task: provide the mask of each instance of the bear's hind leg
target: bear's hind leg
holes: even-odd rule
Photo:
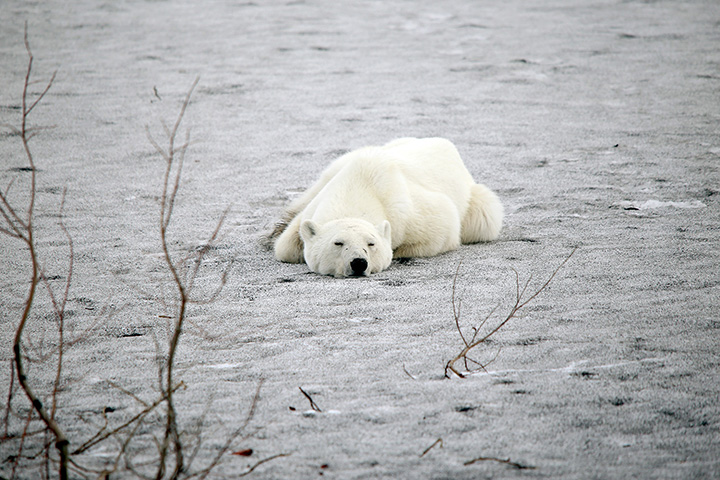
[[[406,226],[404,242],[396,247],[393,254],[394,258],[429,257],[459,248],[460,240],[461,222],[456,205],[447,195],[423,190],[413,195],[415,215],[415,220]]]
[[[502,225],[504,210],[502,205],[497,195],[484,185],[480,184],[474,184],[471,189],[471,197],[467,211],[462,221],[461,230],[461,242],[464,244],[495,240],[499,235]]]

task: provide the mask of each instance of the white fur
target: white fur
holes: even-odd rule
[[[498,237],[502,225],[503,207],[496,195],[484,185],[476,184],[465,167],[455,147],[450,141],[439,138],[416,139],[402,138],[380,147],[367,147],[347,153],[328,166],[318,181],[290,206],[289,211],[294,213],[287,227],[275,240],[275,255],[278,260],[295,263],[306,262],[312,271],[341,277],[356,274],[365,275],[383,270],[389,266],[392,258],[433,256],[457,248],[460,244],[494,240]],[[354,259],[364,259],[368,266],[366,272],[356,273],[350,265]]]

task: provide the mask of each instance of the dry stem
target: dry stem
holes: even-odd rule
[[[518,271],[514,269],[516,289],[515,302],[507,316],[486,334],[478,338],[482,328],[497,309],[497,306],[481,322],[474,330],[472,337],[468,340],[464,334],[460,325],[460,300],[456,299],[456,283],[460,267],[459,265],[453,281],[452,298],[454,319],[456,328],[464,345],[459,354],[447,363],[445,367],[445,376],[449,378],[449,371],[463,379],[466,375],[460,372],[455,366],[458,361],[463,360],[467,371],[484,370],[488,363],[483,364],[467,357],[471,350],[485,342],[513,318],[524,307],[539,295],[551,282],[559,271],[569,260],[578,248],[575,248],[553,272],[545,283],[527,298],[524,298],[532,277],[531,275],[521,289]],[[471,370],[469,363],[475,364],[479,367]]]
[[[300,387],[298,387],[299,389],[305,397],[309,400],[310,404],[312,410],[318,412],[322,412],[322,411],[309,394],[304,390]]]
[[[485,461],[489,461],[503,464],[511,466],[517,469],[535,469],[535,467],[522,464],[512,461],[508,458],[509,459],[504,459],[493,457],[477,457],[477,458],[464,462],[465,467],[466,466]]]
[[[165,159],[166,163],[161,200],[160,221],[160,237],[165,263],[172,276],[177,291],[179,303],[178,312],[169,346],[168,357],[165,367],[165,380],[163,385],[161,379],[161,385],[166,401],[167,414],[165,430],[159,452],[160,456],[160,462],[155,479],[164,478],[169,445],[172,440],[175,456],[175,468],[170,478],[176,479],[184,467],[183,449],[177,424],[177,415],[173,399],[174,385],[173,379],[175,356],[181,335],[189,298],[187,286],[178,272],[178,266],[173,259],[169,250],[167,232],[171,220],[175,202],[180,183],[185,154],[189,145],[189,130],[186,135],[186,142],[179,147],[175,146],[178,130],[190,101],[191,95],[200,79],[196,78],[186,96],[172,130],[168,131],[164,124],[168,140],[168,147],[166,152],[161,148],[148,132],[148,138],[155,148]],[[174,167],[174,177],[171,175]]]
[[[176,120],[171,129],[163,123],[163,127],[168,143],[164,150],[146,128],[148,140],[165,161],[166,166],[163,178],[159,224],[161,245],[165,264],[170,273],[176,293],[178,307],[169,343],[167,358],[160,363],[160,386],[165,398],[167,413],[164,433],[159,446],[159,464],[155,478],[159,480],[165,477],[171,447],[174,454],[174,467],[168,478],[175,479],[183,472],[189,469],[196,452],[192,452],[187,465],[181,440],[173,394],[176,389],[173,378],[177,351],[186,321],[187,307],[192,303],[208,303],[216,300],[225,285],[232,262],[221,272],[220,281],[217,287],[202,300],[194,298],[192,294],[202,263],[217,241],[229,209],[223,212],[207,241],[199,248],[176,260],[170,252],[168,234],[180,185],[185,156],[190,143],[189,130],[185,135],[183,143],[178,145],[179,130],[194,90],[200,80],[196,78],[186,95]],[[211,471],[221,459],[218,455],[207,468],[197,474],[202,477]],[[221,453],[227,451],[229,445],[239,434],[244,426],[231,435]]]
[[[75,342],[66,336],[66,310],[72,278],[74,257],[73,241],[63,221],[66,190],[61,197],[59,225],[69,244],[68,270],[63,290],[57,295],[41,264],[36,247],[34,223],[37,173],[29,142],[41,128],[29,128],[28,117],[49,91],[55,79],[54,73],[43,90],[32,99],[30,93],[33,62],[26,26],[24,42],[29,59],[22,92],[22,114],[19,128],[8,126],[21,140],[29,167],[22,169],[30,174],[28,208],[18,209],[10,201],[9,194],[15,180],[10,181],[4,190],[0,189],[0,233],[19,240],[28,248],[31,270],[30,283],[14,338],[11,377],[4,420],[3,442],[10,437],[9,425],[16,379],[32,406],[28,411],[16,456],[11,461],[13,479],[22,459],[38,460],[45,456],[44,477],[50,478],[50,462],[57,462],[59,479],[66,479],[70,470],[84,477],[92,473],[104,478],[119,470],[121,459],[125,459],[125,469],[142,478],[147,478],[132,463],[127,453],[130,443],[142,426],[149,422],[148,416],[164,403],[166,407],[164,431],[157,437],[151,433],[159,451],[159,462],[153,462],[155,479],[186,477],[204,478],[217,466],[236,440],[242,435],[254,415],[259,398],[260,384],[253,398],[251,407],[243,424],[229,435],[225,443],[206,467],[194,473],[188,471],[199,449],[201,436],[191,455],[185,459],[173,393],[185,385],[174,378],[175,360],[187,314],[188,305],[192,303],[208,303],[215,300],[225,286],[232,262],[221,272],[219,284],[202,299],[193,297],[193,290],[203,262],[217,242],[229,209],[224,211],[205,244],[193,251],[177,258],[170,251],[168,234],[180,185],[185,155],[190,144],[188,131],[183,142],[178,142],[179,130],[198,80],[194,81],[185,98],[178,116],[171,129],[162,124],[168,141],[167,149],[161,148],[148,132],[150,142],[165,160],[159,224],[163,257],[176,290],[177,308],[166,357],[160,365],[160,397],[152,403],[139,400],[143,405],[143,411],[112,429],[107,415],[103,411],[103,424],[93,436],[70,453],[69,441],[56,421],[65,350]],[[59,335],[58,344],[47,353],[45,339],[24,338],[24,334],[40,283],[45,286],[51,302]],[[57,354],[57,362],[47,408],[29,383],[25,362],[45,361]],[[119,452],[112,464],[102,471],[93,471],[75,462],[71,455],[79,455],[108,440],[119,442]],[[28,454],[27,438],[45,431],[59,452],[59,459],[51,458],[49,442],[44,440],[41,450]],[[259,461],[240,476],[248,474],[267,461],[287,455],[279,454]],[[32,423],[38,415],[44,428],[35,432]]]
[[[43,277],[35,244],[33,222],[36,193],[36,170],[32,153],[29,146],[29,141],[35,134],[29,129],[27,123],[29,115],[44,97],[51,87],[55,77],[54,73],[43,90],[32,103],[28,103],[28,90],[31,83],[32,69],[34,58],[29,44],[26,23],[24,34],[24,43],[28,58],[28,65],[23,86],[21,126],[13,129],[20,137],[29,166],[31,176],[30,185],[30,196],[24,220],[15,208],[11,205],[7,196],[10,186],[4,193],[0,193],[0,212],[7,225],[0,228],[0,232],[21,240],[28,249],[32,270],[29,289],[21,317],[15,332],[13,351],[16,374],[20,385],[33,408],[47,428],[53,433],[55,446],[59,453],[59,476],[61,480],[67,479],[68,461],[68,441],[63,431],[55,420],[55,401],[62,364],[62,349],[60,354],[53,397],[53,405],[51,413],[47,410],[29,383],[23,360],[24,356],[22,351],[23,335],[34,300],[38,284]]]
[[[443,442],[442,438],[438,438],[437,440],[428,447],[420,454],[420,458],[424,457],[426,454],[436,446],[439,445],[440,448],[444,447],[443,446]]]

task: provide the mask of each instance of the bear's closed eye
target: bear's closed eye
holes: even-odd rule
[[[339,242],[340,241],[333,243],[337,246],[343,246],[343,242]]]

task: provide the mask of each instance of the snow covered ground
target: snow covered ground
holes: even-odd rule
[[[188,430],[204,417],[202,464],[246,418],[257,386],[263,383],[248,434],[234,449],[253,448],[251,457],[226,455],[216,473],[229,479],[265,457],[287,454],[257,467],[253,478],[661,478],[718,478],[720,459],[720,5],[717,1],[517,1],[212,1],[28,2],[8,0],[0,8],[0,123],[17,125],[27,57],[23,44],[24,21],[35,58],[35,78],[44,82],[57,70],[53,86],[29,120],[42,129],[31,143],[38,170],[36,241],[52,286],[60,290],[66,280],[68,243],[57,221],[63,188],[67,188],[63,217],[76,251],[67,318],[76,335],[97,320],[92,332],[66,352],[58,418],[75,446],[90,438],[102,422],[103,408],[116,425],[143,408],[109,381],[147,401],[157,397],[156,342],[165,342],[174,305],[159,246],[159,199],[164,165],[146,136],[163,139],[162,122],[172,123],[195,77],[201,78],[184,119],[192,138],[170,236],[175,253],[202,246],[225,208],[231,206],[221,240],[203,266],[196,293],[210,292],[224,266],[235,260],[221,299],[191,307],[177,360],[179,422]],[[341,280],[309,274],[305,265],[278,264],[260,242],[292,197],[310,185],[328,162],[347,150],[404,136],[443,136],[454,141],[475,179],[497,191],[506,207],[506,226],[498,242],[467,246],[439,257],[399,262],[371,278]],[[478,360],[495,360],[481,374],[445,379],[444,366],[463,347],[453,319],[452,290],[456,270],[456,295],[462,302],[460,323],[467,333],[498,305],[486,328],[506,315],[515,296],[514,270],[537,289],[576,246],[577,251],[544,292],[475,353]],[[19,242],[0,235],[0,394],[7,397],[13,336],[30,280],[27,253]],[[0,183],[20,205],[30,177],[18,137],[5,127],[0,134]],[[55,340],[47,295],[41,289],[27,333],[38,351]],[[34,364],[29,373],[39,392],[50,392],[54,369]],[[112,441],[77,458],[96,467],[118,446]],[[0,476],[8,477],[18,439],[0,445]],[[129,451],[138,464],[155,449]],[[302,388],[322,411],[312,410]],[[36,478],[37,471],[24,471],[19,478]]]

